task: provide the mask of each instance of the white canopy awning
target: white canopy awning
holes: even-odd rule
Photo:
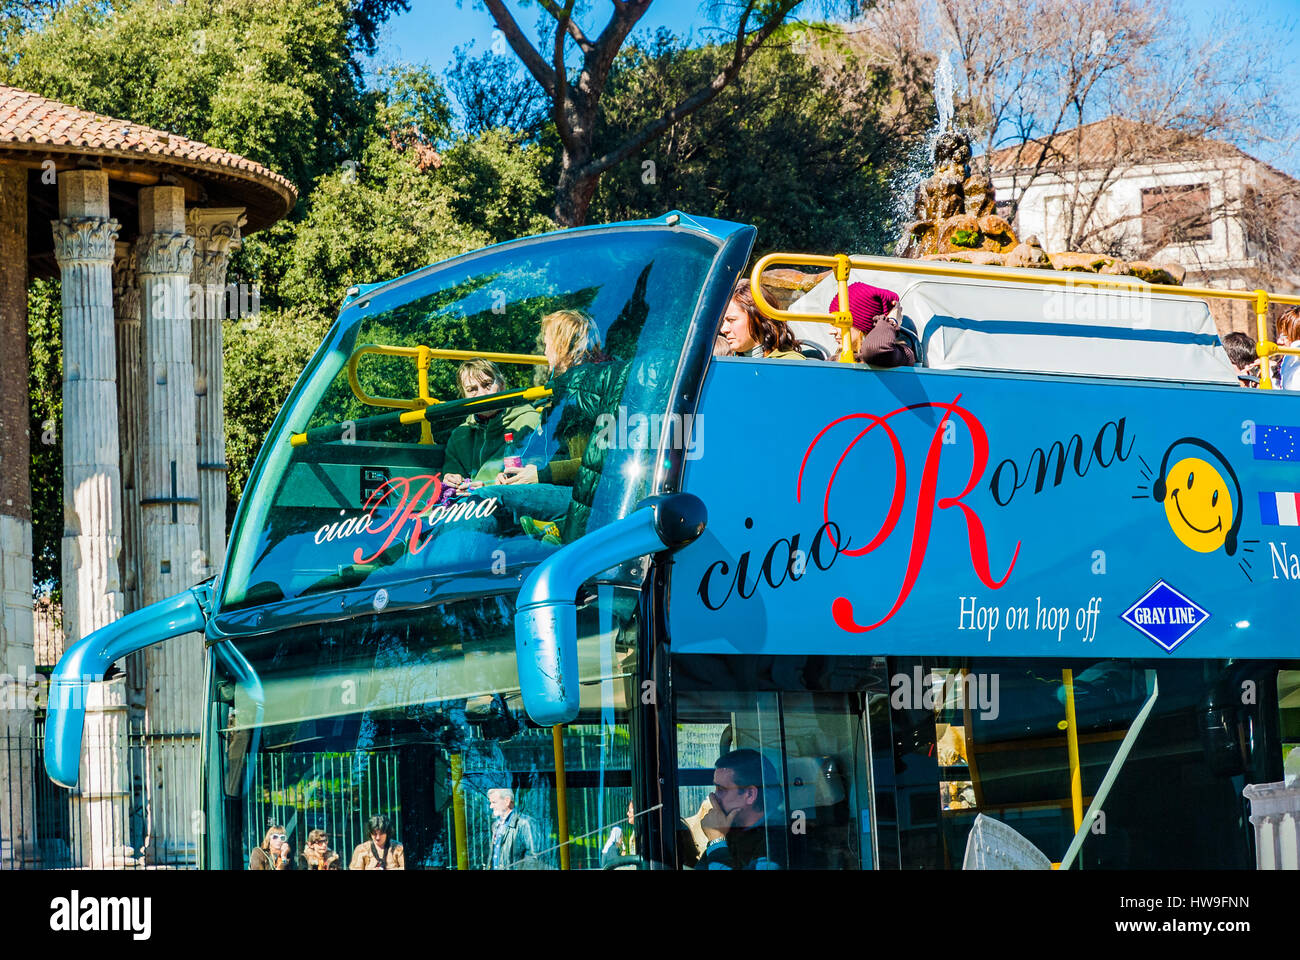
[[[916,332],[923,345],[925,366],[944,369],[977,369],[1237,384],[1237,375],[1222,346],[1205,300],[1136,290],[1105,290],[1081,284],[1061,285],[1015,284],[1018,276],[1043,277],[1040,270],[1001,268],[1008,282],[871,270],[851,270],[850,283],[861,282],[891,290],[899,295],[905,324]],[[838,286],[830,275],[789,307],[792,312],[827,315]],[[818,343],[834,352],[833,328],[827,324],[790,322],[796,337]]]

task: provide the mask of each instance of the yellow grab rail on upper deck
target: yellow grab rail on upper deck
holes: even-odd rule
[[[434,349],[423,345],[411,346],[397,346],[374,344],[366,344],[355,349],[347,362],[347,373],[350,386],[355,396],[364,404],[394,409],[420,411],[441,401],[429,395],[428,370],[431,361],[437,359],[458,360],[483,359],[498,363],[541,365],[548,363],[546,356],[450,349]],[[410,358],[416,361],[418,396],[410,399],[369,396],[360,386],[357,369],[360,358],[369,354]],[[420,443],[432,443],[431,427],[427,421],[422,421]]]
[[[939,261],[924,261],[866,256],[822,255],[776,252],[760,258],[751,271],[751,290],[756,306],[766,316],[774,320],[825,323],[837,326],[842,332],[839,362],[854,362],[847,332],[852,322],[848,309],[848,282],[850,269],[863,269],[923,275],[992,280],[1002,283],[1059,286],[1084,285],[1107,289],[1119,289],[1197,298],[1215,298],[1246,302],[1254,305],[1257,325],[1256,352],[1263,359],[1275,353],[1300,357],[1300,346],[1283,347],[1268,339],[1268,305],[1272,303],[1300,306],[1300,296],[1271,293],[1265,290],[1231,290],[1148,283],[1138,278],[1041,269],[1041,275],[1009,275],[1004,268]],[[823,267],[833,271],[838,284],[840,309],[824,316],[777,309],[767,301],[761,288],[761,276],[774,264]],[[1268,362],[1260,364],[1260,388],[1272,389],[1272,381]]]

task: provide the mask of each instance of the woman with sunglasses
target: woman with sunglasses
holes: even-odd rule
[[[329,848],[329,836],[325,830],[317,828],[309,832],[305,849],[299,858],[299,868],[307,870],[342,870],[342,863],[339,854]]]
[[[260,846],[251,852],[249,864],[249,870],[285,870],[294,869],[290,846],[287,841],[287,830],[282,826],[274,825],[269,827]]]

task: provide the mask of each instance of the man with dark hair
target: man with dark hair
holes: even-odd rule
[[[1222,336],[1222,342],[1230,361],[1238,371],[1239,379],[1243,386],[1255,386],[1258,382],[1258,356],[1254,340],[1245,333],[1235,331]]]
[[[779,810],[779,789],[774,768],[757,750],[740,749],[727,752],[715,762],[714,791],[710,796],[711,808],[699,822],[707,840],[705,851],[695,869],[782,869],[788,864],[785,826]]]
[[[369,839],[356,846],[348,870],[404,870],[404,846],[392,839],[393,828],[390,819],[382,814],[371,817],[367,824],[367,834]]]

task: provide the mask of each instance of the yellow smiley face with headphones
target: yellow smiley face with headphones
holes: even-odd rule
[[[1173,465],[1163,479],[1165,512],[1172,531],[1184,545],[1197,552],[1208,553],[1223,547],[1230,533],[1234,533],[1234,507],[1230,486],[1218,469],[1204,459],[1193,456],[1183,458]]]

